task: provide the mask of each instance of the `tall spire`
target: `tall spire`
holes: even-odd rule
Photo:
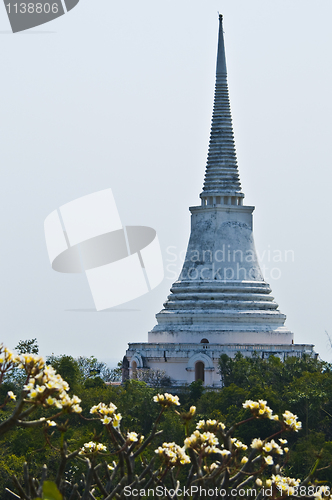
[[[216,75],[215,94],[209,147],[203,192],[201,194],[203,205],[220,204],[233,204],[240,205],[244,196],[241,190],[234,140],[227,79],[227,73],[224,41],[222,15],[219,15],[219,33],[218,52],[216,70]]]

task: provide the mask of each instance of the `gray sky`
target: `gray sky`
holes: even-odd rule
[[[81,0],[77,7],[63,17],[33,30],[12,35],[4,6],[0,7],[1,109],[0,139],[1,149],[1,340],[12,349],[19,340],[37,337],[42,354],[94,355],[114,363],[124,355],[128,342],[145,341],[174,279],[174,262],[169,269],[170,252],[178,254],[177,273],[180,269],[180,255],[186,248],[190,227],[189,206],[198,204],[203,181],[212,110],[218,28],[218,11],[224,14],[224,27],[231,102],[240,174],[247,205],[255,205],[254,231],[257,250],[280,310],[287,315],[287,325],[295,334],[295,343],[313,343],[323,359],[331,360],[325,329],[332,335],[330,307],[331,257],[331,173],[332,141],[331,0],[281,0],[169,0],[163,3],[157,0],[97,1]],[[77,311],[94,307],[85,275],[60,274],[51,270],[44,238],[43,225],[45,217],[61,205],[81,196],[110,187],[113,191],[123,224],[151,226],[157,230],[165,260],[166,276],[162,284],[145,296],[111,310],[99,313]],[[273,262],[277,250],[281,253],[283,262]]]

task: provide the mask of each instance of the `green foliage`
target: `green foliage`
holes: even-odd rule
[[[313,462],[317,460],[318,479],[332,480],[332,471],[326,468],[332,461],[332,371],[330,365],[321,361],[305,357],[301,359],[290,357],[283,362],[277,357],[262,359],[257,355],[247,359],[239,353],[234,360],[222,355],[220,362],[220,368],[225,386],[221,389],[208,389],[199,381],[175,390],[181,401],[181,411],[188,411],[193,404],[197,407],[196,417],[188,423],[188,433],[194,432],[196,422],[203,419],[214,419],[224,422],[228,427],[235,422],[246,420],[249,414],[241,405],[246,399],[264,399],[280,415],[287,409],[298,415],[303,424],[303,430],[297,434],[285,433],[281,436],[289,441],[290,453],[284,473],[292,477],[304,477],[313,466]],[[156,393],[165,391],[174,393],[174,389],[156,389],[139,380],[127,380],[123,386],[109,386],[104,383],[108,373],[95,357],[79,358],[63,355],[53,356],[47,359],[82,400],[83,415],[89,416],[90,408],[102,401],[107,404],[113,402],[122,416],[121,428],[124,435],[130,430],[146,436],[150,434],[160,409],[152,400]],[[64,432],[51,428],[47,430],[47,442],[39,428],[14,428],[3,437],[0,450],[0,492],[10,485],[10,476],[22,477],[23,462],[27,461],[33,474],[37,475],[43,464],[47,463],[50,480],[56,478],[59,461],[57,450],[65,439],[71,451],[92,439],[103,440],[103,428],[94,421],[86,421],[79,415],[71,415],[69,423],[65,414],[58,420]],[[163,414],[160,421],[163,433],[156,437],[153,446],[148,446],[144,451],[142,459],[149,461],[154,455],[154,449],[164,442],[182,443],[185,436],[185,426],[173,410]],[[254,437],[272,436],[276,424],[268,419],[261,420],[255,419],[235,429],[233,435],[248,445]],[[79,481],[85,465],[76,458],[65,472],[67,480]],[[0,388],[1,402],[5,399],[8,391],[14,391],[16,379],[8,379]],[[0,411],[0,423],[11,413],[16,403],[12,401]],[[41,407],[35,411],[34,418],[39,418],[46,413]],[[186,473],[182,470],[179,476],[180,481]],[[50,497],[42,497],[51,500],[57,500]]]
[[[25,340],[21,340],[14,349],[16,350],[18,354],[24,354],[28,353],[37,354],[39,353],[39,348],[36,337],[35,339]]]
[[[45,481],[43,484],[43,491],[42,500],[62,500],[62,496],[57,487],[55,483],[51,481]]]
[[[0,494],[3,494],[5,487],[11,485],[11,478],[14,474],[18,477],[22,476],[24,461],[25,463],[25,458],[19,452],[17,456],[15,453],[11,452],[1,449],[0,452]]]
[[[71,356],[65,355],[55,356],[53,355],[47,358],[47,364],[52,365],[55,370],[60,374],[63,379],[67,381],[71,389],[75,389],[81,381],[81,374],[79,368],[78,362]]]
[[[94,376],[96,377],[89,378],[84,382],[84,386],[86,389],[93,388],[102,388],[105,386],[105,382],[98,376]]]

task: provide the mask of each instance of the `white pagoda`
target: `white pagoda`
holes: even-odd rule
[[[174,284],[161,312],[156,315],[157,324],[148,335],[148,343],[130,343],[124,359],[124,377],[134,377],[138,368],[162,369],[171,379],[173,385],[181,385],[201,379],[206,386],[220,387],[222,383],[218,363],[220,356],[224,353],[233,358],[238,351],[247,357],[258,351],[263,356],[276,355],[283,359],[287,356],[315,355],[313,345],[293,344],[293,334],[285,325],[286,316],[280,312],[271,292],[271,288],[264,280],[257,258],[252,231],[254,206],[243,205],[244,195],[241,188],[237,163],[228,90],[222,16],[219,15],[219,35],[214,105],[206,170],[200,206],[190,207],[191,216],[191,233],[184,265],[178,279]]]

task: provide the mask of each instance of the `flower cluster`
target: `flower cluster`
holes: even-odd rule
[[[281,446],[272,439],[270,442],[266,442],[262,448],[266,453],[274,452],[277,454],[282,455],[284,452]],[[284,440],[282,441],[286,441],[286,442],[288,441]]]
[[[108,406],[104,403],[100,403],[94,406],[90,409],[90,414],[97,414],[101,417],[101,422],[105,425],[111,424],[115,429],[119,428],[122,417],[121,413],[116,413],[117,407],[111,402]]]
[[[209,474],[211,474],[214,470],[218,468],[220,466],[216,463],[214,461],[211,465],[207,465],[203,466],[204,471],[208,473]]]
[[[259,400],[258,402],[250,400],[248,400],[243,403],[243,407],[248,409],[252,412],[255,417],[260,418],[267,418],[271,420],[277,420],[279,419],[278,415],[273,415],[273,413],[272,409],[268,406],[267,407],[267,402],[263,400]]]
[[[299,480],[301,479],[296,479],[288,477],[284,477],[280,475],[272,475],[272,482],[280,492],[286,492],[288,496],[294,495],[295,491],[295,490],[299,485],[301,481]]]
[[[84,443],[83,447],[80,449],[79,454],[80,455],[86,455],[99,452],[107,451],[107,447],[104,445],[100,443],[96,443],[96,442],[91,441],[87,443]]]
[[[300,421],[296,421],[298,420],[298,417],[289,411],[287,409],[284,414],[283,412],[284,421],[283,419],[285,425],[288,430],[292,430],[293,431],[298,432],[298,430],[302,428],[302,424]]]
[[[203,456],[212,453],[217,453],[227,457],[231,452],[227,450],[216,448],[219,444],[218,439],[214,433],[208,431],[200,434],[199,430],[195,430],[193,434],[185,439],[184,443],[186,449],[189,448],[193,449],[194,451]]]
[[[290,450],[286,447],[284,448],[281,446],[287,444],[287,440],[283,439],[279,439],[280,445],[273,439],[270,441],[265,442],[258,438],[254,438],[250,446],[253,449],[262,451],[265,455],[263,457],[267,465],[273,465],[274,463],[273,459],[272,454],[282,455]]]
[[[178,396],[174,396],[168,393],[163,393],[165,394],[157,394],[157,395],[153,397],[153,401],[157,403],[166,408],[167,408],[174,405],[179,406],[180,404]]]
[[[27,402],[41,403],[47,407],[55,407],[60,410],[65,409],[71,412],[77,413],[81,413],[82,409],[78,404],[82,401],[76,396],[70,397],[67,392],[69,390],[69,386],[55,370],[52,366],[46,366],[42,358],[36,355],[30,354],[24,354],[19,356],[20,362],[20,366],[25,369],[31,376],[26,384],[23,388],[26,393]]]
[[[0,369],[3,373],[8,368],[14,363],[16,362],[16,358],[12,352],[1,344],[0,345]]]
[[[248,446],[244,444],[239,440],[236,439],[238,438],[233,438],[232,437],[231,442],[234,446],[236,449],[243,450],[243,451],[247,450]]]
[[[197,423],[196,428],[198,430],[206,431],[215,432],[219,430],[224,430],[226,427],[223,423],[216,420],[209,419],[207,420],[201,420]]]
[[[178,445],[173,442],[169,443],[164,442],[162,446],[158,447],[155,451],[164,462],[168,465],[175,466],[189,464],[190,460],[189,456],[185,452],[185,448],[182,448]]]
[[[15,357],[13,362],[17,363],[19,368],[25,370],[28,375],[33,377],[37,375],[42,372],[45,367],[45,361],[41,356],[34,354],[29,353],[25,353]]]

